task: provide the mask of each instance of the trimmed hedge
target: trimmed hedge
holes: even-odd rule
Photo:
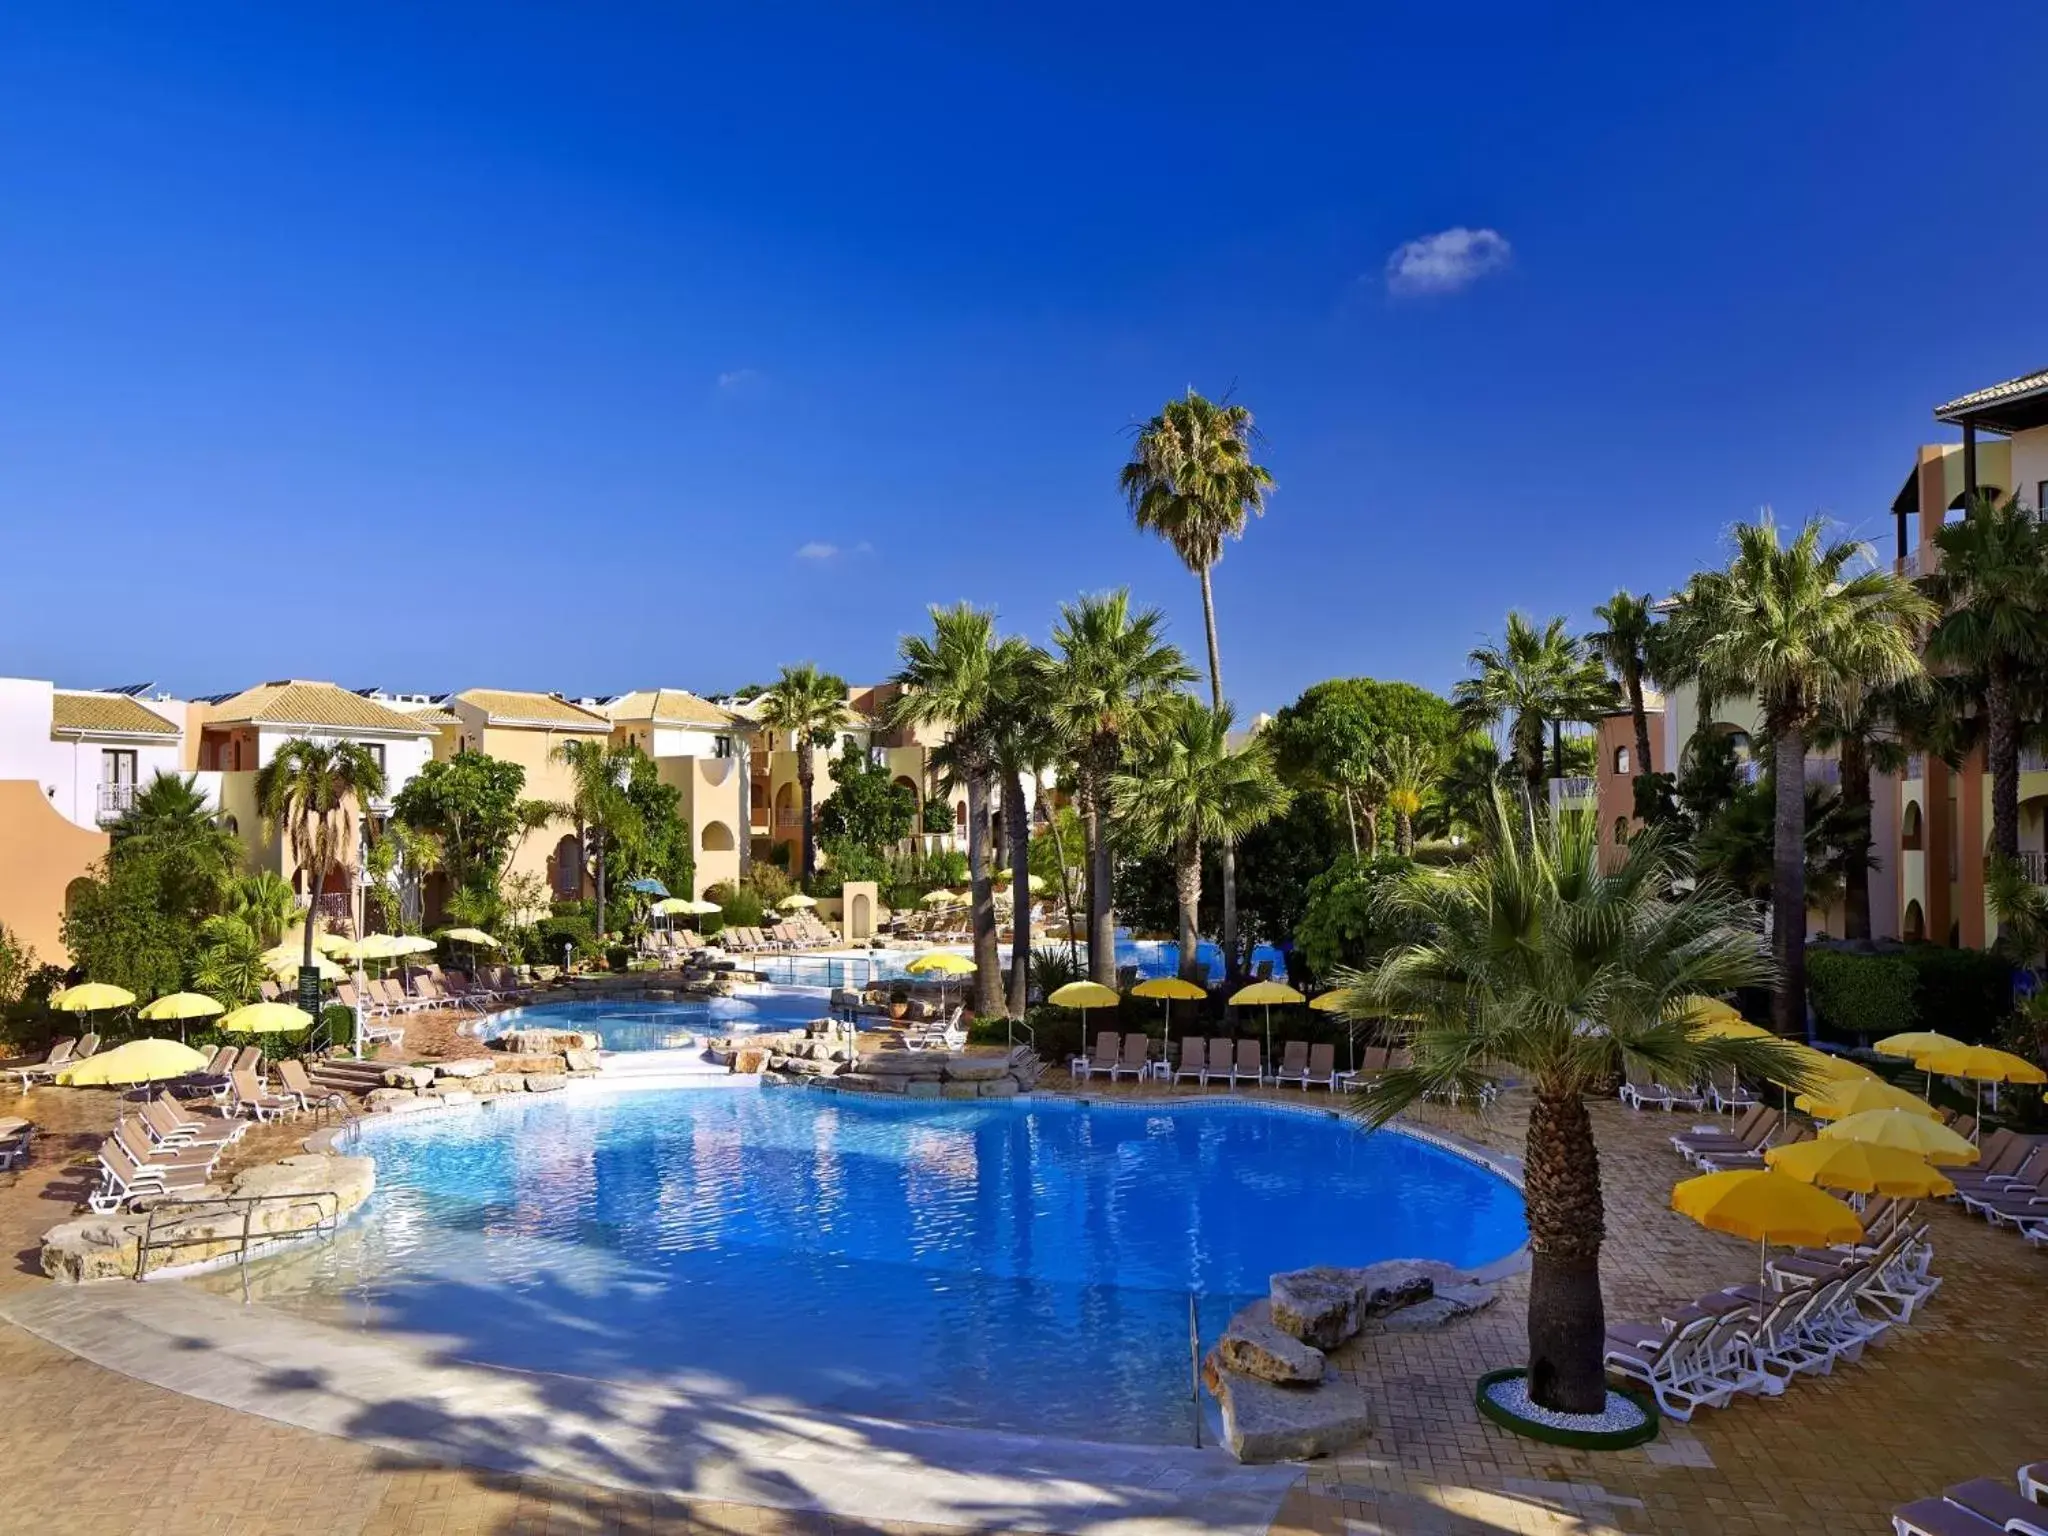
[[[1918,944],[1897,949],[1872,952],[1816,947],[1807,956],[1808,995],[1821,1036],[1845,1043],[1865,1042],[1908,1030],[1936,1030],[1973,1044],[1994,1039],[2012,1013],[2013,969],[2006,960],[1991,952]]]

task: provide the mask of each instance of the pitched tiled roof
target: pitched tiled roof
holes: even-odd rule
[[[1941,418],[2043,391],[2048,391],[2048,369],[2043,369],[1959,397],[1936,408],[1935,417]]]
[[[461,721],[451,711],[435,706],[403,710],[408,717],[437,728],[448,727],[459,727]]]
[[[526,725],[608,732],[611,722],[604,716],[551,694],[510,690],[471,689],[455,694],[454,698],[483,712],[489,724]]]
[[[604,707],[612,720],[649,720],[658,725],[701,726],[723,728],[733,724],[733,717],[726,711],[686,690],[670,688],[634,691],[612,700]]]
[[[54,732],[69,734],[119,734],[176,737],[181,733],[178,726],[130,697],[117,694],[57,691],[53,694],[52,727]]]
[[[258,685],[221,702],[210,717],[217,723],[250,723],[338,730],[363,730],[383,733],[432,734],[433,726],[328,682],[287,680]]]

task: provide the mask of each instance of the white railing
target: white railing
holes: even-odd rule
[[[2018,755],[2018,768],[2023,772],[2048,771],[2048,751],[2040,748],[2022,748]]]
[[[102,824],[117,820],[133,807],[138,791],[134,783],[102,783],[98,786],[97,821]]]
[[[2031,883],[2037,885],[2048,885],[2048,853],[2032,850],[2022,850],[2017,855],[2017,861],[2022,871]]]
[[[1597,781],[1588,775],[1575,777],[1553,778],[1549,781],[1549,798],[1553,808],[1568,804],[1581,805],[1597,799]]]
[[[1925,778],[1925,755],[1916,753],[1907,757],[1904,778],[1908,780],[1916,780]]]

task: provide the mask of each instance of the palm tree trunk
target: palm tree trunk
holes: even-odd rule
[[[988,820],[987,815],[987,779],[985,773],[976,770],[967,776],[968,822],[968,855],[970,871],[971,919],[976,976],[973,1007],[977,1016],[991,1016],[1001,1011],[1003,1004],[992,886],[987,857]]]
[[[1774,742],[1775,805],[1772,945],[1778,976],[1773,1001],[1773,1027],[1778,1034],[1790,1039],[1805,1039],[1805,943],[1806,939],[1804,725],[1796,720],[1781,728]]]
[[[1528,1307],[1528,1388],[1536,1405],[1565,1413],[1598,1413],[1605,1405],[1603,1366],[1604,1309],[1598,1264],[1605,1223],[1598,1154],[1588,1113],[1576,1090],[1539,1085],[1532,1104],[1525,1149],[1525,1199],[1531,1251],[1531,1283]]]
[[[1651,741],[1643,692],[1642,674],[1639,668],[1631,667],[1627,674],[1627,684],[1636,749],[1635,776],[1653,772]]]
[[[1029,813],[1021,780],[1015,773],[1005,773],[1002,792],[1004,815],[1010,848],[1012,878],[1013,930],[1007,1009],[1010,1018],[1022,1019],[1028,1006],[1029,962],[1031,954],[1030,830]]]
[[[597,843],[595,864],[596,876],[595,906],[596,932],[600,953],[606,948],[606,873],[605,830],[601,823],[596,828]]]
[[[1226,840],[1221,848],[1221,940],[1227,981],[1235,982],[1241,973],[1239,953],[1235,853],[1234,845]],[[1220,712],[1225,704],[1220,675],[1220,653],[1210,568],[1205,565],[1198,572],[1202,594],[1213,708]],[[1182,957],[1182,974],[1186,977],[1189,957],[1185,952]]]
[[[1850,829],[1844,848],[1844,937],[1850,940],[1868,940],[1871,935],[1870,910],[1870,852],[1872,844],[1869,818],[1872,802],[1867,752],[1862,739],[1849,730],[1842,738],[1840,749],[1840,795]]]
[[[2018,791],[2019,785],[2018,738],[2011,662],[1995,655],[1989,663],[1986,704],[1987,724],[1987,755],[1992,781],[1992,854],[2010,861],[2018,856]]]
[[[814,761],[812,746],[806,736],[797,747],[800,790],[801,840],[800,845],[800,879],[802,887],[808,890],[815,873],[815,853],[813,819]]]
[[[1111,852],[1104,823],[1099,776],[1092,774],[1084,789],[1084,826],[1087,832],[1089,927],[1089,958],[1090,978],[1105,986],[1115,987],[1117,979],[1112,884]]]
[[[1360,846],[1355,812],[1348,784],[1344,789],[1343,793],[1353,857],[1357,859],[1360,855]]]
[[[1198,913],[1201,890],[1201,845],[1198,838],[1187,836],[1182,839],[1176,854],[1175,878],[1178,922],[1179,972],[1181,979],[1206,986],[1206,974],[1198,955],[1199,938]]]
[[[1414,848],[1413,824],[1410,813],[1399,809],[1396,813],[1396,840],[1397,852],[1404,857],[1412,857]]]

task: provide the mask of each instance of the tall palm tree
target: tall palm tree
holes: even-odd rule
[[[1615,693],[1598,661],[1589,656],[1568,631],[1562,617],[1554,617],[1540,629],[1518,610],[1508,615],[1503,639],[1476,647],[1467,658],[1477,674],[1456,684],[1452,697],[1470,724],[1491,729],[1507,721],[1509,746],[1525,780],[1532,807],[1545,798],[1545,727],[1594,717],[1612,702]],[[1556,770],[1563,777],[1562,752]]]
[[[1226,538],[1241,538],[1250,516],[1262,515],[1273,476],[1251,458],[1256,429],[1247,406],[1212,402],[1190,388],[1183,397],[1170,401],[1138,431],[1131,459],[1122,469],[1119,483],[1138,528],[1163,537],[1200,580],[1213,708],[1220,711],[1225,706],[1211,576]],[[1222,851],[1223,948],[1229,977],[1239,974],[1234,843],[1226,842]]]
[[[1985,747],[1992,784],[1992,853],[2009,860],[2018,855],[2019,751],[2018,712],[2015,696],[2023,675],[2048,658],[2048,529],[2014,495],[2001,503],[1985,494],[1972,503],[1964,519],[1944,525],[1933,537],[1941,556],[1938,568],[1921,579],[1921,588],[1941,609],[1927,640],[1927,656],[1932,664],[1983,670],[1985,683]]]
[[[1110,987],[1117,981],[1108,828],[1110,779],[1120,768],[1126,739],[1136,742],[1158,725],[1184,685],[1196,677],[1180,650],[1162,638],[1166,620],[1156,608],[1132,612],[1127,589],[1084,597],[1062,606],[1053,634],[1055,653],[1050,678],[1053,718],[1072,756],[1086,848],[1090,977]]]
[[[888,713],[891,725],[936,727],[946,731],[945,743],[932,755],[946,785],[959,784],[966,790],[971,913],[976,969],[974,1004],[977,1015],[994,1015],[1004,1008],[988,845],[988,795],[998,764],[1003,704],[1020,693],[1033,666],[1034,649],[1020,638],[997,638],[994,614],[963,602],[950,608],[932,607],[932,635],[906,635],[899,643],[900,668],[892,679],[901,688]]]
[[[1652,748],[1645,699],[1645,679],[1651,672],[1651,657],[1658,627],[1648,599],[1620,588],[1608,602],[1593,609],[1604,628],[1583,637],[1589,651],[1605,663],[1621,687],[1631,713],[1635,745],[1635,771],[1638,776],[1653,772]]]
[[[1013,938],[1011,948],[1012,961],[1006,1003],[1010,1018],[1022,1018],[1028,1006],[1032,899],[1030,880],[1031,809],[1023,789],[1027,778],[1036,785],[1062,761],[1049,688],[1050,658],[1037,647],[1028,647],[1016,666],[1004,669],[1003,690],[992,709],[992,747],[995,771],[1001,783],[1001,809],[1012,879]]]
[[[572,786],[571,800],[554,809],[559,817],[576,823],[579,857],[585,857],[594,842],[595,928],[600,947],[605,942],[607,891],[607,844],[613,837],[634,827],[638,814],[623,787],[630,776],[633,747],[618,748],[596,740],[570,738],[559,743],[550,753],[550,760],[569,767]]]
[[[1905,580],[1870,563],[1867,547],[1854,541],[1825,542],[1822,521],[1811,519],[1788,545],[1773,521],[1737,526],[1734,556],[1727,569],[1697,573],[1678,597],[1671,621],[1704,690],[1718,697],[1753,693],[1772,743],[1776,800],[1774,843],[1776,868],[1772,896],[1772,940],[1777,969],[1773,1025],[1788,1038],[1805,1033],[1805,761],[1807,742],[1821,707],[1853,688],[1887,688],[1922,674],[1917,638],[1934,616],[1934,605]]]
[[[1838,753],[1840,773],[1839,791],[1847,834],[1843,851],[1844,937],[1853,941],[1871,938],[1869,887],[1871,857],[1872,771],[1895,774],[1904,768],[1909,749],[1900,716],[1911,718],[1920,692],[1917,678],[1895,688],[1873,689],[1853,683],[1823,702],[1816,716],[1812,741],[1817,748]]]
[[[814,818],[815,748],[831,744],[835,732],[848,719],[847,688],[844,680],[807,662],[782,668],[778,680],[759,695],[759,723],[770,730],[790,732],[796,754],[801,800],[801,881],[807,888],[816,874],[816,851]]]
[[[1278,778],[1269,743],[1259,734],[1236,750],[1230,745],[1231,710],[1206,708],[1185,696],[1171,713],[1165,729],[1139,752],[1131,769],[1112,775],[1109,796],[1120,825],[1142,845],[1171,850],[1175,868],[1181,978],[1203,985],[1206,979],[1198,954],[1202,855],[1205,844],[1217,843],[1227,847],[1284,811],[1291,795]]]
[[[259,769],[254,784],[259,811],[270,825],[283,831],[298,867],[311,870],[307,919],[304,925],[301,987],[314,967],[314,938],[327,871],[355,851],[360,808],[383,794],[386,783],[384,768],[368,747],[353,741],[319,741],[295,737],[285,742],[270,762]]]
[[[1397,946],[1367,973],[1341,972],[1342,1010],[1351,1019],[1400,1019],[1414,1065],[1386,1073],[1352,1100],[1354,1112],[1379,1125],[1426,1097],[1476,1104],[1483,1088],[1509,1076],[1528,1084],[1533,1096],[1526,1135],[1524,1193],[1532,1266],[1528,1313],[1528,1387],[1537,1405],[1562,1412],[1597,1412],[1604,1406],[1603,1315],[1599,1267],[1605,1224],[1600,1165],[1584,1095],[1631,1068],[1689,1082],[1718,1067],[1802,1087],[1794,1050],[1779,1040],[1697,1037],[1684,1020],[1687,997],[1765,981],[1771,968],[1759,953],[1742,902],[1710,881],[1679,895],[1674,884],[1692,872],[1675,845],[1655,829],[1629,841],[1617,868],[1603,870],[1593,817],[1528,815],[1496,792],[1475,862],[1445,871],[1416,870],[1388,891],[1389,917],[1429,937]]]
[[[1414,821],[1442,772],[1440,756],[1426,744],[1402,735],[1386,743],[1377,754],[1377,769],[1385,790],[1386,804],[1394,814],[1396,853],[1410,858],[1414,851]]]

